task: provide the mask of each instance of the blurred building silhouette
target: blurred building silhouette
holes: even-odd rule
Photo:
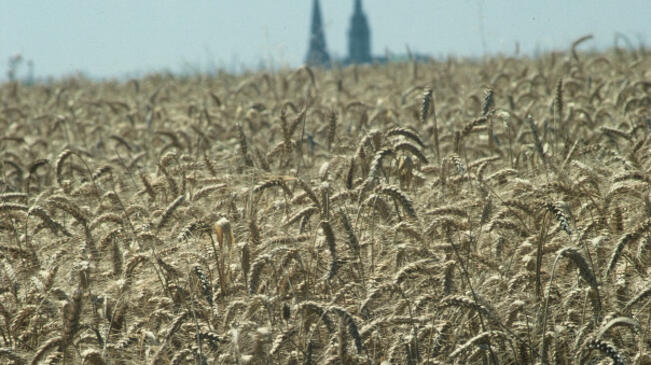
[[[309,65],[323,66],[326,67],[330,65],[330,57],[327,49],[319,1],[315,0],[313,2],[311,26],[310,30],[309,47],[305,62]]]
[[[325,35],[320,5],[318,0],[313,0],[312,15],[309,40],[309,46],[305,61],[307,65],[314,66],[329,67],[334,63],[345,65],[368,63],[376,63],[381,64],[389,62],[410,60],[419,61],[425,61],[430,58],[425,55],[408,53],[409,55],[397,55],[391,54],[387,49],[386,56],[372,56],[370,43],[371,37],[369,24],[366,16],[363,10],[361,0],[354,0],[353,14],[350,19],[350,25],[348,31],[348,54],[346,58],[337,60],[332,60],[327,50]]]
[[[352,16],[348,36],[348,58],[346,63],[368,63],[372,61],[370,49],[370,31],[367,19],[362,9],[361,0],[355,0],[354,12]]]

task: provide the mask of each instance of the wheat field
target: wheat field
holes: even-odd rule
[[[508,57],[360,66],[328,70],[307,67],[273,73],[180,77],[162,73],[124,82],[71,78],[41,85],[3,84],[0,88],[0,154],[0,363],[18,364],[650,364],[651,278],[651,57],[645,50],[613,50],[601,53],[578,52],[579,39],[567,52],[548,53],[538,58]]]

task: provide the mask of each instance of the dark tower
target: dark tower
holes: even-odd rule
[[[305,62],[309,65],[322,66],[328,66],[330,63],[330,58],[327,50],[324,31],[323,30],[322,20],[320,8],[318,0],[314,0],[313,4],[311,28],[310,33],[309,47]]]
[[[348,63],[368,63],[372,61],[370,50],[370,32],[366,16],[363,12],[362,7],[361,0],[355,0],[355,6],[348,35],[349,39],[349,54]]]

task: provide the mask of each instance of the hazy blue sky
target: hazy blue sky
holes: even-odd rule
[[[306,52],[312,0],[38,0],[0,0],[0,79],[5,79],[9,56],[19,53],[34,62],[36,77],[59,76],[80,71],[94,77],[120,77],[158,70],[187,71],[191,69],[202,71],[216,68],[240,69],[241,65],[255,67],[263,63],[274,67],[301,65]],[[519,41],[522,52],[566,48],[575,38],[592,32],[596,38],[587,47],[612,46],[615,32],[626,34],[636,47],[641,40],[651,42],[651,0],[538,0],[365,0],[364,5],[371,28],[373,53],[383,55],[385,48],[403,54],[406,43],[415,51],[441,57],[450,54],[462,56],[478,56],[484,53],[513,52],[515,42]],[[346,35],[353,4],[353,0],[322,0],[321,5],[325,23],[327,44],[331,54],[344,56],[346,52]]]

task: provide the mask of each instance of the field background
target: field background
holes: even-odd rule
[[[446,363],[507,364],[651,363],[650,348],[651,109],[651,59],[645,50],[578,53],[579,39],[569,51],[547,54],[538,59],[496,58],[366,66],[328,70],[304,68],[276,73],[181,77],[160,74],[126,82],[95,82],[76,77],[44,85],[3,84],[0,89],[0,170],[0,361],[9,363],[162,364],[316,364],[369,363],[442,364]]]

